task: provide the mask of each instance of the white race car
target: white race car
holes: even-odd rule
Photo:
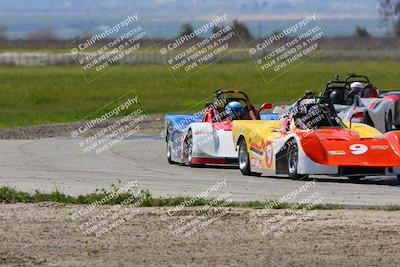
[[[354,118],[353,122],[364,123],[373,127],[383,133],[391,131],[394,127],[397,128],[400,126],[400,110],[398,107],[399,98],[389,94],[384,97],[380,97],[378,89],[372,86],[367,76],[353,74],[349,74],[346,80],[340,80],[338,75],[336,76],[336,80],[328,82],[325,89],[320,95],[331,100],[339,117],[345,120],[349,120],[354,117],[355,114],[363,113],[365,115],[360,119]],[[290,107],[288,106],[281,106],[275,108],[274,112],[281,114],[287,113]]]
[[[246,94],[238,90],[217,90],[215,94],[215,101],[207,104],[204,110],[195,114],[169,114],[165,115],[165,120],[167,132],[166,138],[167,146],[167,159],[170,164],[178,163],[193,166],[197,166],[207,164],[225,164],[237,162],[237,153],[235,150],[232,139],[232,120],[258,120],[263,119],[267,120],[273,117],[278,118],[278,115],[270,114],[260,114],[261,110],[271,110],[273,106],[269,103],[264,103],[259,111],[254,108]],[[233,110],[229,109],[232,104],[237,105],[240,110]]]

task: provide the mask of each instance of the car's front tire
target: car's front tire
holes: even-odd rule
[[[261,173],[253,172],[251,171],[250,160],[250,156],[249,156],[246,143],[244,139],[243,139],[239,142],[238,151],[238,156],[239,168],[242,174],[246,176],[261,176]]]
[[[297,180],[304,179],[308,178],[308,175],[303,175],[298,173],[298,165],[299,159],[298,152],[298,148],[297,144],[294,144],[290,146],[288,150],[287,161],[287,172],[290,179]]]
[[[187,164],[191,167],[201,167],[205,165],[203,164],[194,164],[193,161],[193,139],[192,132],[193,131],[189,130],[186,137],[184,146],[186,158]]]

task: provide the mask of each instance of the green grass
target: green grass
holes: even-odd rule
[[[107,196],[115,192],[119,189],[116,186],[108,190],[105,189],[97,190],[93,193],[76,197],[66,195],[59,192],[45,193],[38,191],[32,194],[30,193],[18,191],[16,189],[8,187],[0,187],[0,202],[7,203],[28,203],[51,202],[70,204],[89,204],[99,202]],[[134,195],[134,199],[131,199],[130,203],[135,203],[139,198],[143,200],[141,207],[167,207],[180,205],[185,202],[187,203],[191,203],[191,206],[206,206],[204,205],[231,207],[241,208],[262,209],[272,202],[268,201],[263,202],[259,201],[247,202],[240,203],[234,202],[228,205],[224,201],[220,201],[209,199],[198,199],[192,202],[190,197],[159,198],[153,198],[147,189],[140,192],[141,193],[134,194],[130,192],[123,193],[114,198],[108,198],[109,200],[103,204],[113,205],[120,204],[127,199]],[[341,209],[342,207],[338,205],[328,204],[314,205],[310,210],[330,210]],[[302,209],[307,207],[307,205],[300,204],[295,206],[292,204],[282,203],[279,205],[272,205],[273,209],[286,209],[290,208],[297,209]]]
[[[384,207],[384,210],[387,211],[400,211],[400,206],[395,205],[391,205],[391,206]]]
[[[122,203],[130,197],[130,203],[134,203],[140,199],[142,200],[140,207],[166,207],[177,206],[183,203],[191,203],[191,206],[203,206],[207,205],[214,206],[223,206],[229,208],[237,208],[260,209],[267,207],[271,207],[274,209],[286,209],[299,210],[303,209],[312,210],[335,210],[344,209],[347,207],[328,203],[309,206],[307,204],[281,203],[277,205],[271,205],[272,200],[261,201],[239,202],[233,202],[229,204],[223,201],[219,201],[211,199],[198,199],[192,202],[190,197],[156,198],[151,195],[148,190],[143,190],[137,194],[130,191],[120,194],[116,197],[108,199],[104,204],[109,205],[116,205]],[[0,203],[4,203],[8,204],[15,203],[30,203],[51,202],[69,204],[90,204],[101,201],[118,190],[118,186],[112,185],[110,189],[104,189],[97,190],[93,193],[85,195],[76,196],[69,196],[57,191],[50,193],[44,193],[37,190],[33,193],[22,192],[10,187],[0,187]],[[363,209],[373,211],[400,211],[400,206],[396,205],[390,205],[379,207],[375,206],[357,207],[349,207],[352,209]],[[197,215],[201,216],[206,213],[200,211]]]
[[[91,83],[87,83],[77,66],[56,66],[34,67],[4,66],[0,68],[0,128],[84,120],[90,114],[114,100],[131,91],[135,90],[149,113],[181,112],[194,107],[198,109],[202,108],[201,101],[211,97],[216,88],[229,88],[245,90],[256,105],[266,102],[281,103],[300,97],[305,90],[321,91],[328,80],[332,79],[337,72],[344,75],[350,72],[367,74],[376,85],[383,89],[393,89],[400,88],[400,79],[398,79],[399,62],[383,61],[357,61],[337,63],[319,62],[315,60],[300,64],[275,80],[266,83],[253,63],[214,64],[201,71],[180,83],[176,83],[166,66],[160,65],[123,65],[116,68]],[[271,71],[265,76],[272,77]]]

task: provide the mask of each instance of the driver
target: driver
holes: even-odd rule
[[[231,101],[233,102],[229,102],[225,107],[225,110],[227,117],[233,120],[238,119],[240,119],[243,113],[244,109],[242,105],[237,101]]]
[[[378,93],[376,89],[371,87],[373,86],[369,83],[358,82],[354,82],[350,85],[351,89],[351,92],[353,92],[363,98],[368,98],[373,97],[371,98],[376,98],[378,97]]]
[[[308,129],[317,129],[321,127],[338,126],[336,125],[334,117],[330,116],[330,112],[328,108],[324,105],[320,104],[316,104],[311,107],[308,111],[307,115],[301,119]]]
[[[323,99],[303,99],[302,101],[298,102],[296,107],[292,110],[293,114],[292,117],[297,128],[304,130],[309,129],[318,129],[322,127],[336,127],[341,125],[336,119],[335,115],[336,113],[333,108],[331,109],[329,104]]]

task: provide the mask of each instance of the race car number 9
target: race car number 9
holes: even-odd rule
[[[351,151],[352,154],[356,155],[360,155],[366,153],[368,151],[368,147],[366,145],[360,144],[354,144],[349,147]]]

